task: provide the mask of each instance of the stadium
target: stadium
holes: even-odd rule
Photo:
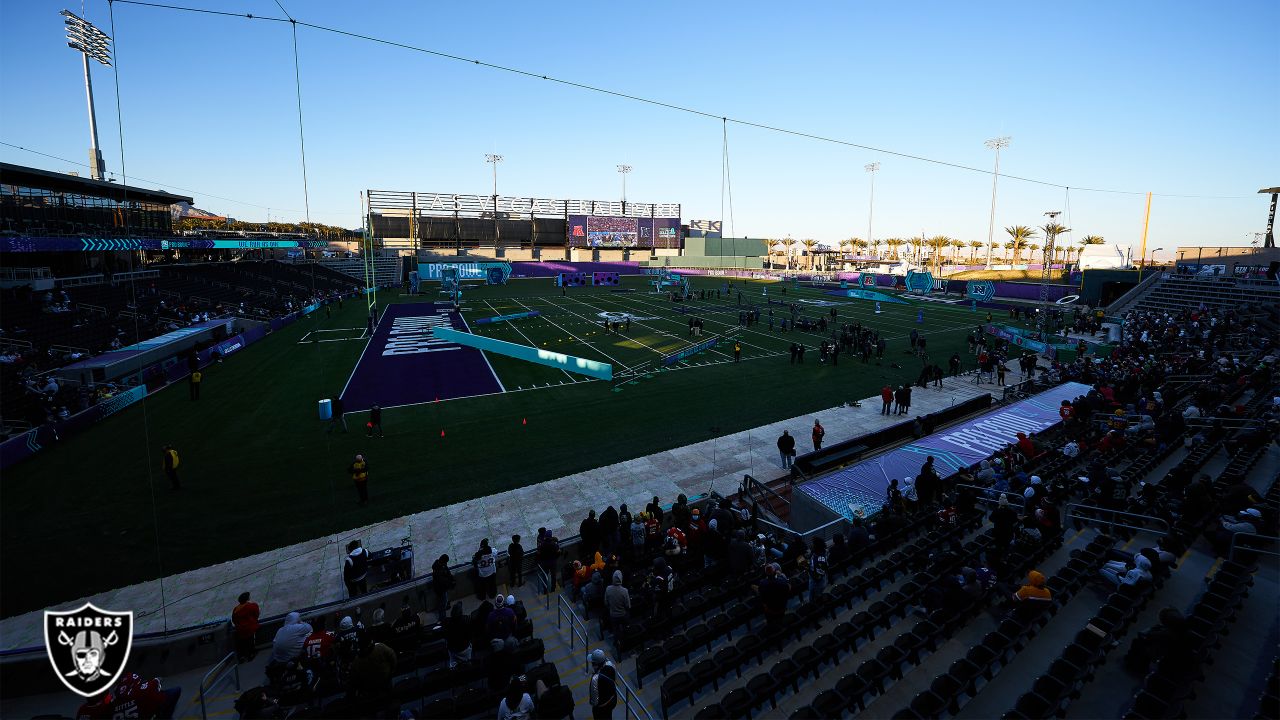
[[[1272,233],[1278,187],[1240,198],[1169,194],[1192,206],[1267,216],[1267,231],[1245,248],[1151,227],[1152,192],[1134,246],[1075,236],[1108,221],[1085,189],[1000,173],[998,137],[994,172],[872,147],[872,158],[909,159],[980,177],[954,181],[950,195],[991,186],[988,242],[873,232],[872,221],[910,227],[915,211],[876,208],[877,161],[866,165],[871,193],[835,214],[866,213],[866,239],[797,241],[761,224],[759,213],[823,216],[820,206],[751,196],[730,172],[730,127],[865,148],[811,133],[696,111],[716,126],[720,207],[666,175],[650,201],[626,198],[631,165],[617,165],[623,193],[587,183],[595,199],[572,199],[552,168],[523,180],[545,198],[498,193],[499,154],[486,154],[493,193],[419,189],[394,165],[325,176],[323,159],[347,141],[306,125],[300,35],[437,53],[298,16],[279,3],[254,14],[120,1],[58,18],[83,69],[93,140],[87,165],[4,141],[0,198],[0,717],[555,718],[1266,718],[1280,715],[1280,375],[1280,258]],[[193,191],[126,175],[125,129],[147,158],[153,119],[133,121],[126,48],[165,42],[149,22],[166,17],[209,23],[210,40],[235,42],[237,24],[292,28],[289,93],[301,159],[300,212]],[[1038,225],[998,228],[995,181],[1050,186],[1053,208]],[[593,103],[636,102],[680,113],[687,107],[486,62],[487,70],[561,84]],[[105,114],[120,132],[118,159],[103,160],[96,123]],[[321,204],[335,184],[360,214]],[[234,203],[268,219],[247,221],[221,214]]]

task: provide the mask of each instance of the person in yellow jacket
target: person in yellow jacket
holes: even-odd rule
[[[356,486],[359,497],[359,504],[363,505],[367,503],[369,498],[367,486],[369,471],[368,464],[363,455],[359,454],[355,456],[355,461],[349,466],[348,470]]]
[[[190,399],[193,401],[198,401],[200,397],[200,392],[203,375],[201,371],[197,369],[190,374],[189,379]]]
[[[163,447],[163,467],[166,475],[170,481],[172,489],[176,490],[180,489],[180,483],[178,474],[178,470],[180,463],[180,458],[176,450],[170,444]]]

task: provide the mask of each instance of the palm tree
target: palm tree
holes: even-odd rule
[[[922,236],[914,236],[907,241],[913,249],[914,258],[918,264],[920,262],[926,241]]]
[[[964,249],[967,245],[964,241],[957,239],[953,239],[950,244],[953,249],[951,254],[952,258],[952,263],[954,264],[958,253]]]
[[[871,249],[873,255],[879,257],[878,247],[882,244],[882,240],[872,239],[867,242],[867,246]]]
[[[885,242],[894,260],[899,259],[899,249],[905,242],[899,238],[888,238]]]
[[[809,259],[809,267],[811,271],[813,270],[815,257],[814,256],[813,251],[818,241],[811,239],[805,239],[800,242],[805,249]]]
[[[785,253],[785,268],[789,270],[791,267],[791,261],[793,253],[793,248],[797,241],[793,238],[789,236],[782,241]]]
[[[932,252],[932,257],[940,275],[941,269],[943,251],[950,246],[951,238],[944,235],[938,235],[928,238],[925,242]]]
[[[976,261],[976,253],[978,249],[986,247],[984,242],[974,240],[968,244],[971,249],[971,253],[970,264],[974,264]]]
[[[1016,257],[1019,247],[1015,242],[1011,241],[1004,243],[1003,248],[1007,251],[1003,259],[1009,264],[1016,264]]]
[[[1013,250],[1013,264],[1018,264],[1021,250],[1029,240],[1037,235],[1037,231],[1033,228],[1019,225],[1005,228],[1006,233],[1011,237],[1012,243],[1005,245]]]
[[[988,244],[989,250],[992,254],[998,253],[1002,245],[999,241],[993,241]]]
[[[856,254],[860,256],[862,255],[864,250],[868,247],[869,243],[859,238],[853,238],[851,242]]]
[[[1081,247],[1076,250],[1078,260],[1080,254],[1087,245],[1094,245],[1105,244],[1105,239],[1101,236],[1087,235],[1080,239],[1079,243]]]
[[[856,245],[857,241],[858,242],[856,238],[850,238],[846,239],[843,239],[838,242],[838,247],[842,252],[846,252],[846,248],[850,248]]]
[[[1040,244],[1032,243],[1027,246],[1028,254],[1028,262],[1031,262],[1035,259],[1037,250],[1040,250]]]

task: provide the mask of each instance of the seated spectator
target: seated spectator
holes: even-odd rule
[[[1147,630],[1138,633],[1124,659],[1124,663],[1127,669],[1136,674],[1145,675],[1152,665],[1167,658],[1172,658],[1178,667],[1189,667],[1194,660],[1191,642],[1186,633],[1186,619],[1179,611],[1171,607],[1166,607],[1160,611],[1158,624]],[[1168,668],[1177,673],[1177,668]]]
[[[376,704],[388,701],[391,696],[391,682],[397,663],[396,652],[386,645],[366,639],[361,642],[360,649],[350,668],[348,678],[348,687],[353,696]]]
[[[1020,587],[1012,596],[1013,600],[1018,603],[1046,603],[1052,600],[1052,593],[1046,586],[1046,577],[1037,570],[1031,570],[1027,576],[1027,582]]]
[[[269,664],[286,663],[298,658],[303,654],[304,644],[313,631],[312,625],[302,621],[297,611],[288,613],[283,626],[275,633]]]
[[[490,692],[495,692],[499,688],[507,689],[513,677],[520,670],[516,656],[518,644],[514,638],[507,638],[500,646],[496,646],[485,658],[484,663]]]
[[[450,668],[454,667],[460,662],[470,662],[472,657],[472,648],[470,626],[470,622],[460,603],[455,603],[448,618],[444,624],[446,645],[448,653],[448,664]]]
[[[296,659],[285,664],[275,675],[273,684],[281,705],[297,705],[307,702],[311,698],[314,688],[315,676],[313,672],[305,666],[301,659]]]
[[[1152,565],[1148,558],[1140,554],[1134,557],[1130,565],[1119,561],[1107,561],[1100,571],[1101,576],[1110,583],[1116,586],[1128,585],[1135,586],[1141,583],[1150,583],[1152,579],[1151,569]]]
[[[309,667],[315,671],[320,671],[332,664],[335,656],[333,635],[325,630],[326,621],[324,617],[320,616],[313,621],[313,632],[304,640],[304,657]]]
[[[525,683],[519,678],[515,678],[511,682],[498,707],[498,720],[532,720],[536,703],[526,690]],[[546,689],[544,684],[539,679],[536,692],[539,698],[545,693]]]
[[[505,598],[499,594],[495,600],[495,608],[489,613],[485,623],[486,633],[492,647],[496,650],[509,638],[514,635],[516,628],[516,620],[514,610],[505,606]]]
[[[181,694],[181,687],[163,689],[160,680],[156,678],[145,681],[136,673],[127,673],[118,680],[109,694],[108,702],[111,711],[106,717],[119,718],[138,718],[144,720],[152,718],[172,718]]]

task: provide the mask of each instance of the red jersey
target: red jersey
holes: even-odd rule
[[[237,636],[242,638],[253,637],[259,628],[259,618],[260,610],[258,604],[254,602],[245,602],[237,605],[233,610],[231,618]]]
[[[129,719],[138,718],[142,719],[154,717],[162,711],[167,699],[160,686],[160,682],[156,677],[144,682],[137,673],[131,673],[121,678],[113,693],[109,704],[111,711],[110,717],[114,718]]]
[[[111,697],[108,695],[96,701],[90,700],[80,706],[76,714],[77,720],[111,720],[112,716]]]
[[[334,640],[332,634],[326,631],[316,631],[306,638],[304,642],[304,656],[309,660],[317,660],[322,661],[330,659],[333,653],[333,644]]]

